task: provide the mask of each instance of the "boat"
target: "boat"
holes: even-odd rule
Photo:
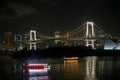
[[[80,58],[78,57],[64,57],[64,60],[78,60]]]
[[[50,69],[50,65],[44,63],[42,64],[26,64],[25,67],[27,70],[46,70]]]

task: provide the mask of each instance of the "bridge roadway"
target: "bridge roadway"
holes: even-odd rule
[[[103,37],[99,37],[89,38],[85,38],[81,37],[83,38],[77,37],[78,38],[73,37],[69,38],[63,37],[54,38],[56,37],[42,37],[41,39],[37,39],[32,41],[28,40],[25,40],[18,43],[24,43],[28,44],[34,42],[38,43],[42,43],[46,41],[52,41],[57,40],[61,40],[66,41],[64,40],[73,41],[85,41],[86,39],[90,39],[97,40],[106,39]]]

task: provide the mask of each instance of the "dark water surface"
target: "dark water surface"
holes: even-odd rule
[[[23,61],[21,60],[17,60],[12,58],[8,56],[0,56],[0,80],[120,80],[120,58],[119,56],[115,57],[109,56],[103,56],[99,57],[95,56],[81,57],[80,59],[76,60],[65,60],[61,58],[62,59],[26,59],[28,60],[23,59]],[[41,69],[32,68],[32,70],[26,68],[26,63],[31,64],[48,64],[49,66],[49,68],[45,69],[39,68]]]

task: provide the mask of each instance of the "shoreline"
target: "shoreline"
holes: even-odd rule
[[[11,57],[18,58],[23,57],[27,58],[32,57],[36,57],[40,58],[38,57],[45,58],[51,58],[49,57],[54,58],[67,56],[65,57],[71,57],[75,56],[75,57],[90,56],[120,56],[120,50],[109,50],[97,49],[93,49],[81,46],[77,46],[75,47],[56,47],[40,50],[25,50],[14,52],[11,54]]]

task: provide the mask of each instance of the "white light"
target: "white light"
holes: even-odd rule
[[[36,41],[36,30],[30,30],[30,41]],[[30,45],[30,51],[33,47],[36,51],[36,42],[31,42]]]
[[[30,33],[30,41],[32,41],[36,40],[36,30],[31,30]]]
[[[48,78],[50,77],[46,76],[39,76],[37,77],[30,77],[29,80],[50,80]]]
[[[95,37],[94,28],[94,23],[89,21],[87,22],[86,31],[86,38],[91,38]],[[92,46],[93,49],[94,47],[94,40],[89,39],[91,40],[87,39],[86,39],[86,46]],[[90,32],[91,32],[93,33],[91,34]],[[91,31],[89,30],[93,30]],[[90,25],[92,26],[89,26]],[[92,43],[89,43],[90,42]]]
[[[28,66],[45,66],[49,64],[47,64],[28,64]]]
[[[47,69],[29,69],[29,73],[39,73],[37,72],[42,73],[47,72]]]

